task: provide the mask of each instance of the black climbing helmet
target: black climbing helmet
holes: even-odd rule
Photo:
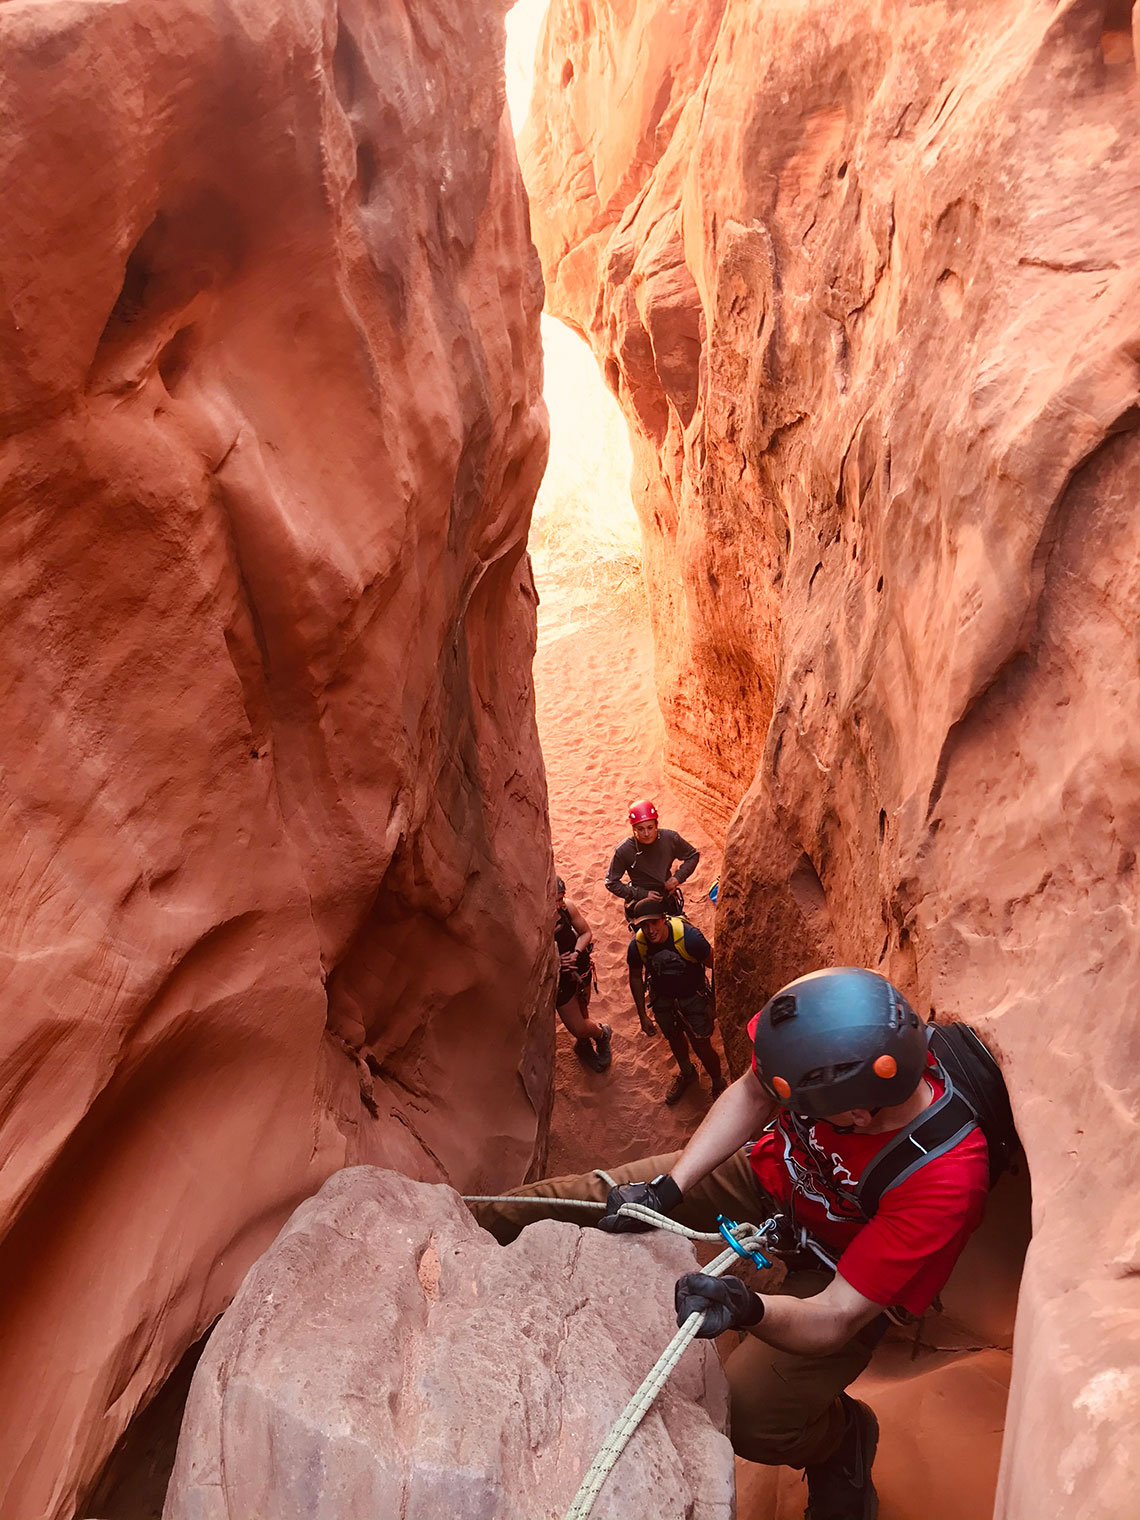
[[[763,1006],[755,1027],[754,1046],[758,1076],[770,1094],[793,1111],[816,1119],[858,1108],[875,1109],[904,1102],[916,1088],[926,1064],[927,1044],[925,1026],[900,992],[884,978],[868,970],[846,967],[816,971],[787,984]]]

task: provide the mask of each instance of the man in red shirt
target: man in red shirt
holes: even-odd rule
[[[874,972],[840,967],[802,977],[772,997],[748,1027],[754,1043],[753,1066],[719,1097],[683,1151],[611,1169],[611,1189],[595,1175],[546,1180],[515,1191],[515,1196],[550,1199],[540,1214],[581,1223],[581,1216],[558,1210],[558,1199],[607,1198],[601,1227],[615,1233],[650,1228],[617,1212],[626,1201],[644,1204],[696,1229],[713,1230],[717,1214],[757,1223],[775,1212],[788,1216],[799,1248],[788,1257],[789,1275],[777,1294],[753,1294],[739,1278],[687,1273],[675,1287],[679,1324],[696,1308],[707,1312],[702,1337],[737,1328],[749,1332],[728,1359],[733,1446],[748,1461],[805,1468],[809,1499],[805,1520],[873,1520],[879,1510],[870,1472],[879,1433],[874,1413],[843,1391],[865,1368],[887,1325],[887,1314],[921,1315],[939,1292],[983,1210],[990,1178],[986,1142],[977,1126],[952,1136],[929,1160],[923,1155],[887,1189],[869,1221],[860,1209],[855,1188],[874,1157],[943,1094],[942,1073],[928,1052],[925,1027],[898,990]],[[505,1242],[536,1217],[534,1206],[498,1204],[476,1208],[479,1221]]]

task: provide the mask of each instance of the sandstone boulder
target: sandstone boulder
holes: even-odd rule
[[[721,1021],[741,1065],[744,1020],[787,979],[829,961],[882,968],[928,1013],[971,1020],[1002,1055],[1033,1176],[1034,1234],[1023,1281],[998,1513],[1013,1520],[1135,1514],[1129,1456],[1140,1440],[1140,1259],[1135,1012],[1140,944],[1136,785],[1140,764],[1135,627],[1140,535],[1132,485],[1140,463],[1140,145],[1132,6],[1091,0],[832,5],[826,0],[640,0],[622,7],[554,0],[546,23],[523,164],[553,310],[586,335],[630,422],[671,779],[722,833],[733,815],[718,903],[717,976]]]
[[[164,1520],[362,1520],[401,1515],[413,1520],[555,1520],[563,1515],[610,1425],[673,1333],[672,1286],[677,1273],[692,1269],[693,1248],[676,1237],[610,1237],[551,1221],[536,1223],[505,1249],[477,1225],[453,1191],[360,1166],[337,1174],[295,1213],[267,1253],[255,1264],[209,1342],[192,1383]],[[688,1350],[594,1505],[597,1520],[725,1520],[733,1513],[732,1451],[726,1437],[727,1389],[714,1348],[701,1341]]]
[[[552,877],[529,673],[536,600],[524,552],[530,508],[546,449],[537,327],[542,290],[502,99],[503,4],[407,0],[41,0],[0,5],[0,493],[0,616],[6,653],[0,754],[0,1514],[18,1520],[68,1516],[140,1404],[215,1317],[292,1208],[338,1166],[363,1159],[485,1187],[518,1180],[542,1148],[550,1057],[550,945],[534,908]]]

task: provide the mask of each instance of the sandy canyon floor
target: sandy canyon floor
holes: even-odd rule
[[[705,833],[683,813],[661,778],[660,727],[653,698],[651,645],[644,616],[639,614],[640,585],[633,574],[617,607],[603,603],[574,611],[569,588],[548,582],[544,588],[535,676],[541,735],[547,769],[555,859],[570,901],[578,906],[594,931],[599,988],[591,1005],[591,1016],[613,1027],[613,1064],[606,1073],[594,1074],[576,1058],[570,1034],[559,1024],[555,1116],[548,1168],[555,1173],[661,1153],[682,1145],[712,1101],[706,1075],[670,1109],[661,1100],[677,1069],[663,1037],[647,1038],[640,1030],[628,986],[625,958],[628,941],[621,901],[606,891],[602,880],[614,847],[627,834],[626,815],[630,800],[643,796],[655,799],[664,824],[677,829],[701,850],[701,862],[686,893],[686,912],[710,936],[714,911],[707,897],[719,860]]]

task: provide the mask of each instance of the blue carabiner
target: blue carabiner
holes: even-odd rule
[[[750,1251],[741,1246],[734,1236],[730,1232],[739,1228],[739,1222],[730,1220],[725,1215],[717,1215],[717,1224],[720,1233],[727,1243],[738,1255],[753,1262],[758,1268],[763,1269],[770,1267],[772,1263],[758,1250]]]

